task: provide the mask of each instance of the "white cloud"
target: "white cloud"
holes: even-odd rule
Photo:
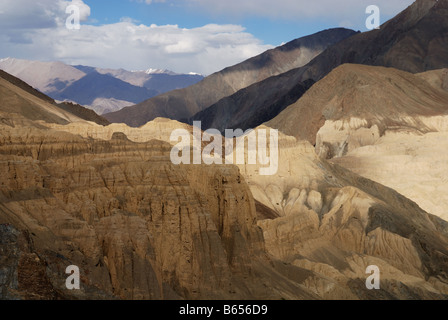
[[[272,47],[263,43],[240,26],[232,24],[226,25],[209,24],[198,28],[187,29],[174,25],[144,25],[124,16],[119,23],[97,26],[81,23],[81,30],[66,30],[65,25],[66,15],[65,8],[70,4],[77,4],[80,8],[82,22],[90,17],[90,7],[81,0],[41,0],[37,1],[23,0],[0,0],[0,31],[1,55],[27,59],[50,60],[58,60],[68,63],[89,65],[107,68],[125,68],[131,70],[138,70],[150,68],[169,69],[178,72],[198,72],[204,74],[209,74],[258,54]],[[256,15],[271,18],[287,19],[316,18],[336,19],[334,25],[355,26],[360,24],[358,20],[365,21],[365,9],[371,0],[345,0],[342,6],[341,1],[327,0],[306,1],[302,0],[225,0],[130,0],[149,3],[162,2],[188,5],[195,10],[200,10],[219,15]],[[384,14],[391,13],[395,14],[410,4],[413,0],[375,0]]]
[[[23,0],[1,0],[0,5],[0,27],[4,30],[25,30],[49,28],[53,28],[60,24],[65,23],[66,15],[65,10],[68,5],[77,5],[80,9],[80,17],[81,21],[86,21],[90,15],[90,7],[81,0],[65,1],[67,0],[41,0],[37,1]]]
[[[131,70],[140,70],[150,68],[170,69],[177,72],[198,72],[202,74],[209,74],[244,60],[262,52],[272,47],[264,44],[252,35],[246,32],[243,27],[236,25],[220,25],[212,24],[197,28],[189,29],[181,28],[176,25],[166,25],[162,26],[137,24],[132,20],[124,18],[121,22],[107,25],[97,26],[81,24],[81,30],[67,30],[61,18],[57,19],[52,15],[54,27],[39,29],[31,29],[9,36],[9,41],[4,42],[1,29],[0,36],[2,43],[2,55],[28,59],[45,60],[57,60],[72,64],[81,64],[107,68],[123,68]]]
[[[81,23],[81,30],[69,30],[64,26],[68,15],[65,11],[68,5],[77,5],[80,9],[81,21],[86,21],[90,15],[90,7],[81,0],[41,0],[36,2],[27,0],[0,0],[0,11],[7,14],[0,14],[0,42],[2,46],[1,55],[27,59],[51,61],[57,60],[72,64],[81,64],[107,68],[123,68],[131,70],[140,70],[150,68],[170,69],[177,72],[197,72],[203,74],[209,74],[249,58],[272,47],[263,43],[237,25],[218,25],[212,24],[197,28],[185,29],[175,25],[143,25],[128,17],[123,17],[119,23],[96,26]],[[153,2],[164,2],[164,0],[153,0]]]
[[[0,3],[0,29],[11,29],[16,28],[20,29],[41,28],[46,28],[56,26],[55,17],[56,19],[55,13],[47,9],[50,4],[54,4],[54,1],[48,0],[44,0],[37,3],[31,2],[28,0],[2,0]]]

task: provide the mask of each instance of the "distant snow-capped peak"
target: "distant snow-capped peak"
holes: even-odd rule
[[[146,72],[144,73],[149,74],[161,74],[172,73],[174,72],[164,69],[156,69],[150,68],[144,71]]]
[[[195,72],[189,72],[188,75],[198,76],[202,76],[203,75]]]
[[[131,70],[132,73],[145,73],[149,75],[154,74],[164,74],[173,75],[177,75],[177,73],[171,71],[166,69],[162,69],[148,68],[150,69],[142,70]]]

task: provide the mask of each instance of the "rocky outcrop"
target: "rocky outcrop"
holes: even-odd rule
[[[446,69],[431,71],[415,75],[394,69],[356,65],[342,65],[316,84],[300,99],[277,117],[267,123],[287,134],[306,139],[314,145],[318,155],[370,179],[392,188],[414,201],[426,211],[447,219],[446,180],[446,161],[444,153],[439,152],[444,148],[448,130],[448,96],[444,86],[446,74]],[[309,119],[321,119],[321,121],[309,121]]]
[[[317,156],[312,145],[280,134],[279,145],[279,172],[274,176],[261,176],[256,174],[257,165],[244,165],[239,167],[249,184],[255,199],[278,214],[278,218],[266,218],[257,222],[263,231],[267,251],[277,259],[314,272],[319,276],[307,278],[306,286],[322,298],[363,299],[431,299],[446,296],[448,288],[446,258],[448,254],[447,222],[425,212],[413,202],[393,190],[356,175],[346,169],[329,164]],[[370,265],[377,265],[381,271],[381,291],[366,291],[364,286],[366,269]]]
[[[274,263],[265,252],[262,233],[257,224],[254,199],[236,166],[173,166],[169,159],[170,144],[155,140],[139,144],[129,141],[124,134],[114,134],[109,141],[87,139],[67,133],[38,129],[21,129],[3,125],[1,146],[0,211],[1,236],[9,239],[4,246],[9,258],[1,264],[7,266],[2,287],[3,296],[38,299],[81,298],[97,299],[114,297],[123,299],[218,298],[318,298],[298,281],[290,280],[274,267]],[[68,291],[65,287],[65,267],[76,264],[81,270],[81,291]],[[27,285],[28,277],[20,266],[21,260],[36,267],[32,285]],[[306,274],[302,269],[290,266],[291,270]]]
[[[111,124],[105,127],[99,126],[93,123],[85,123],[75,122],[65,125],[61,125],[50,123],[46,123],[45,126],[53,129],[67,132],[87,138],[102,140],[110,140],[115,132],[121,132],[126,135],[130,141],[144,143],[155,139],[165,141],[170,143],[170,137],[172,132],[177,129],[183,129],[189,132],[193,131],[191,126],[181,123],[177,121],[164,118],[158,118],[139,128],[130,127],[124,124]]]
[[[448,219],[447,176],[446,172],[448,161],[446,153],[441,151],[447,149],[448,132],[431,132],[424,134],[418,132],[394,131],[387,131],[384,136],[377,140],[374,144],[352,150],[342,157],[330,160],[363,176],[393,188],[415,202],[425,210],[446,220]],[[428,118],[425,122],[435,122]]]

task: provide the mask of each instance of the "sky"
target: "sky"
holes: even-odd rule
[[[330,28],[343,27],[366,32],[365,22],[369,16],[365,9],[370,5],[376,5],[380,10],[382,24],[412,4],[412,0],[203,0],[0,0],[0,58],[9,57],[45,61],[61,61],[68,64],[130,70],[165,69],[180,73],[194,72],[207,75],[240,62],[291,40]],[[79,9],[80,29],[67,28],[67,21],[73,26],[72,11],[66,11],[69,5],[74,5]]]

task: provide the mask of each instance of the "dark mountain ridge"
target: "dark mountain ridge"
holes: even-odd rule
[[[264,79],[281,74],[294,68],[304,65],[328,47],[357,33],[355,31],[342,28],[336,28],[319,32],[315,34],[294,40],[280,47],[265,52],[255,57],[211,75],[195,85],[179,90],[171,91],[153,98],[131,107],[127,107],[117,112],[109,113],[104,115],[110,122],[123,122],[131,126],[138,127],[157,117],[165,117],[178,120],[187,119],[223,98]]]

